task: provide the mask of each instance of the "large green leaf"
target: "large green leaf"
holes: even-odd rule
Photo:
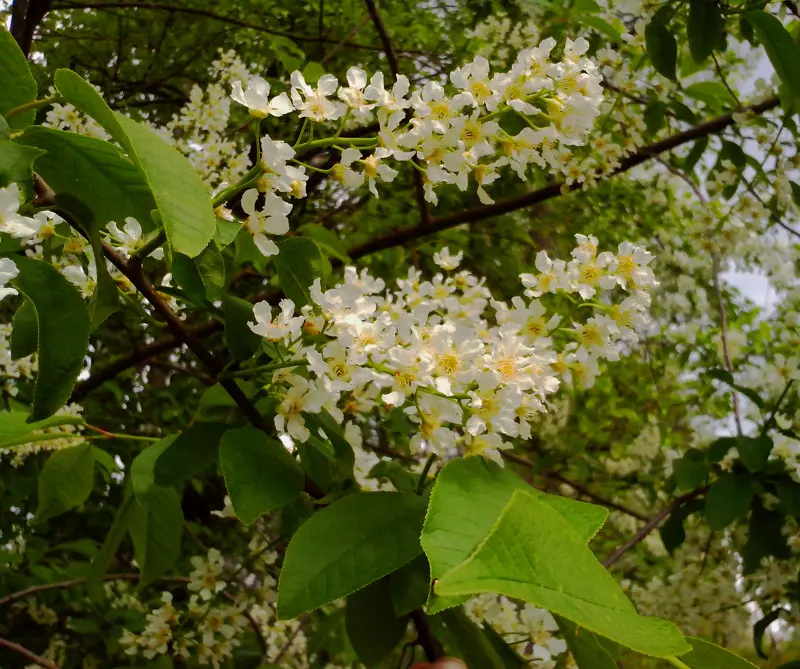
[[[27,200],[33,197],[33,163],[42,156],[43,152],[36,148],[22,145],[5,139],[0,139],[0,188],[6,187],[11,183],[17,183],[20,187],[23,199]]]
[[[140,571],[139,587],[144,587],[158,578],[170,569],[180,555],[183,524],[183,515],[179,497],[174,489],[153,486],[144,500],[132,502],[132,510],[129,517],[129,531],[134,544],[135,555]]]
[[[34,394],[33,410],[30,418],[32,422],[52,416],[68,399],[83,365],[88,345],[90,322],[89,312],[77,289],[57,270],[50,263],[20,257],[15,259],[20,275],[13,281],[21,294],[27,298],[37,311],[39,367]]]
[[[126,217],[134,217],[146,228],[151,225],[151,212],[156,206],[151,193],[141,173],[120,149],[107,141],[41,126],[27,128],[19,141],[24,144],[46,150],[45,155],[38,159],[36,165],[37,171],[54,191],[60,206],[77,218],[81,224],[94,229],[104,229],[108,222],[115,221],[122,224]],[[84,220],[86,211],[91,212],[92,220]]]
[[[75,446],[55,451],[46,462],[38,479],[38,489],[39,497],[36,521],[41,522],[65,512],[83,503],[90,495],[93,487],[95,459],[91,444],[83,443]]]
[[[787,87],[795,100],[800,99],[800,54],[800,48],[778,18],[767,12],[758,10],[746,11],[743,16],[751,25],[764,48],[778,76]]]
[[[476,457],[453,460],[442,469],[434,486],[422,535],[421,542],[431,566],[431,576],[438,579],[468,558],[491,531],[515,490],[525,490],[540,497],[542,502],[562,515],[562,522],[569,523],[583,543],[587,543],[604,523],[608,513],[604,508],[556,496],[539,493],[511,471]],[[433,595],[429,602],[429,611],[435,612],[461,603],[465,598],[446,599]]]
[[[296,531],[288,547],[280,575],[277,607],[280,618],[292,618],[349,594],[400,568],[420,554],[419,536],[425,513],[425,500],[417,495],[392,492],[354,493],[317,512]]]
[[[28,300],[24,300],[14,315],[10,345],[10,353],[13,360],[24,358],[35,353],[38,347],[38,324],[36,310],[32,303]]]
[[[755,665],[735,654],[697,637],[685,637],[692,648],[691,652],[679,656],[679,660],[692,669],[755,669]]]
[[[133,461],[130,468],[133,493],[139,501],[143,500],[155,484],[155,464],[164,451],[178,438],[178,435],[169,435],[142,450]]]
[[[297,309],[311,303],[309,289],[316,278],[324,277],[324,266],[323,257],[318,246],[313,240],[303,237],[285,239],[279,245],[279,253],[274,260],[279,279],[280,285],[287,297],[293,301]]]
[[[407,628],[408,616],[397,617],[393,609],[388,579],[383,578],[352,594],[347,598],[345,623],[348,637],[361,662],[368,667],[376,665],[394,649],[403,637]]]
[[[101,548],[91,563],[87,583],[87,588],[91,597],[96,600],[102,599],[101,584],[111,562],[128,530],[134,508],[134,499],[129,488],[127,489],[123,501],[117,510],[112,524]]]
[[[492,531],[468,559],[441,577],[434,585],[434,591],[446,596],[496,593],[520,599],[558,614],[587,629],[643,654],[659,657],[668,657],[685,652],[689,649],[678,629],[668,621],[639,615],[618,584],[596,559],[579,535],[564,522],[564,517],[536,496],[522,490],[516,490]]]
[[[664,5],[653,17],[645,28],[645,41],[647,53],[654,68],[661,75],[672,80],[676,80],[677,52],[677,42],[668,27],[668,22],[675,12],[671,5]]]
[[[149,128],[111,110],[94,88],[72,71],[61,69],[55,73],[55,85],[66,100],[92,117],[105,128],[124,149],[141,171],[151,191],[162,220],[168,241],[173,251],[194,257],[200,254],[214,236],[216,229],[216,218],[204,185],[185,157]]]
[[[620,669],[610,652],[602,644],[601,638],[588,630],[580,628],[572,622],[560,616],[556,616],[559,628],[577,665],[578,669]]]
[[[0,26],[0,92],[0,115],[5,116],[10,110],[35,100],[37,96],[37,85],[28,65],[26,58],[13,37],[4,27]],[[16,114],[9,119],[8,124],[12,130],[18,130],[33,123],[35,118],[35,108]]]
[[[714,50],[722,50],[725,45],[724,20],[721,14],[719,6],[716,0],[691,0],[690,2],[687,32],[690,50],[693,59],[699,63],[708,58]]]
[[[272,509],[286,505],[298,497],[303,490],[304,472],[283,445],[252,426],[226,431],[222,437],[219,448],[220,463],[233,508],[238,518],[245,524],[250,524],[261,515]]]
[[[261,344],[262,338],[249,328],[248,323],[254,322],[253,309],[253,304],[241,298],[226,294],[222,296],[224,324],[224,336],[226,345],[233,356],[238,359],[248,359],[254,356]]]
[[[704,514],[712,530],[721,530],[747,514],[754,493],[752,483],[748,476],[734,473],[725,473],[712,484],[705,498]]]
[[[170,443],[155,462],[154,469],[155,482],[159,485],[166,486],[178,484],[183,480],[199,473],[213,464],[218,460],[220,440],[229,426],[221,423],[210,423],[198,422],[191,426]]]

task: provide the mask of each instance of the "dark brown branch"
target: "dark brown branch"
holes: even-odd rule
[[[60,667],[54,663],[42,657],[35,654],[19,644],[0,637],[0,645],[16,652],[38,665],[47,669],[60,669]]]
[[[369,14],[366,14],[351,30],[348,34],[325,55],[319,63],[323,65],[335,56],[342,47],[346,46],[351,39],[363,28],[370,19]]]
[[[474,224],[499,215],[505,214],[549,200],[569,192],[581,189],[584,184],[576,183],[568,185],[563,182],[556,182],[542,188],[492,204],[433,218],[428,225],[419,225],[390,232],[349,250],[348,254],[353,260],[376,252],[398,246],[423,236],[432,234],[464,224]],[[627,171],[662,153],[669,151],[682,145],[709,135],[718,133],[735,124],[732,112],[710,120],[641,149],[621,161],[621,165],[608,176],[614,176]],[[763,113],[778,106],[779,99],[775,97],[745,109],[756,114]]]
[[[439,646],[431,631],[428,619],[426,615],[422,609],[417,609],[411,612],[411,618],[417,632],[417,639],[416,643],[422,648],[426,657],[429,662],[434,662],[442,656]]]
[[[374,0],[365,0],[370,17],[383,45],[383,50],[388,62],[390,70],[395,80],[399,75],[399,64],[390,37]],[[424,187],[422,175],[417,169],[413,169],[413,176],[415,195],[420,215],[420,226],[428,226],[430,223],[430,214],[427,203],[424,197]]]
[[[627,552],[643,540],[675,511],[687,503],[705,494],[708,489],[707,485],[680,496],[657,513],[630,539],[619,547],[607,558],[603,561],[603,565],[607,568],[611,566],[615,563]]]

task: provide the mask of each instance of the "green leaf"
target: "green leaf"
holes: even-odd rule
[[[800,484],[787,476],[783,476],[775,482],[776,494],[780,498],[781,507],[784,511],[796,519],[800,519]]]
[[[439,579],[433,587],[441,595],[452,596],[482,593],[496,593],[520,599],[558,614],[589,630],[646,655],[665,657],[685,652],[688,648],[679,630],[666,620],[638,615],[620,587],[596,559],[579,535],[566,524],[563,517],[537,496],[523,490],[516,490],[490,533],[471,556]]]
[[[0,115],[5,116],[10,110],[35,100],[37,96],[37,87],[36,82],[31,72],[26,58],[13,37],[6,29],[0,26],[0,89],[3,93],[0,97]],[[12,130],[19,130],[33,123],[35,119],[36,110],[32,109],[14,115],[7,123]]]
[[[328,255],[337,259],[346,264],[351,262],[346,249],[340,237],[332,231],[319,224],[308,223],[299,227],[299,231],[316,242],[320,249]]]
[[[514,651],[507,641],[489,624],[483,621],[482,628],[483,634],[503,663],[504,669],[529,669],[530,665]]]
[[[51,416],[68,400],[83,364],[88,345],[90,321],[88,310],[76,288],[49,263],[18,256],[15,260],[20,275],[14,280],[17,289],[35,306],[38,328],[39,370],[35,386],[33,408],[30,420],[35,421]]]
[[[714,644],[696,637],[687,636],[686,640],[692,647],[691,652],[682,655],[678,658],[691,669],[756,669],[755,665],[735,654],[719,647]]]
[[[788,611],[781,607],[776,607],[756,622],[753,627],[753,635],[754,647],[758,656],[764,659],[768,659],[768,655],[763,651],[763,637],[766,631],[772,623],[776,621],[782,614]]]
[[[111,110],[93,87],[72,71],[61,69],[55,73],[55,86],[66,100],[89,115],[102,125],[122,147],[141,171],[151,191],[162,220],[169,244],[173,251],[192,257],[199,255],[212,239],[216,231],[216,218],[204,185],[185,157],[147,127]]]
[[[748,525],[747,541],[741,550],[742,562],[742,569],[744,574],[752,574],[761,567],[762,561],[765,557],[774,556],[780,560],[787,560],[791,555],[791,551],[787,543],[787,538],[782,532],[787,518],[782,511],[765,509],[759,497],[755,497]]]
[[[726,384],[744,395],[754,403],[759,409],[763,409],[765,405],[764,401],[757,392],[752,389],[742,386],[736,383],[731,373],[723,369],[712,369],[707,372],[707,375]]]
[[[465,661],[469,667],[479,667],[483,669],[508,669],[508,667],[496,650],[492,642],[480,627],[469,618],[462,609],[456,608],[445,611],[436,616],[436,620],[441,619],[450,638],[450,645],[455,647],[450,651]]]
[[[382,460],[372,467],[368,474],[368,478],[388,480],[398,492],[415,492],[418,480],[402,465],[394,460]]]
[[[15,314],[13,321],[12,332],[10,344],[10,352],[12,360],[19,360],[35,353],[38,347],[38,324],[36,310],[32,303],[28,300],[24,300]]]
[[[725,528],[735,521],[745,516],[748,512],[753,495],[753,491],[750,478],[739,474],[728,473],[723,475],[712,484],[706,496],[704,512],[711,529],[717,531]]]
[[[420,554],[419,536],[425,513],[425,500],[419,496],[393,492],[356,493],[345,497],[316,513],[296,531],[288,547],[279,580],[277,609],[280,619],[292,618],[349,594],[398,569]]]
[[[38,505],[35,521],[39,523],[61,514],[85,502],[91,493],[94,480],[94,466],[95,460],[91,444],[83,443],[75,446],[55,451],[46,462],[38,479]]]
[[[111,527],[100,550],[91,563],[87,583],[87,589],[93,600],[97,601],[102,598],[102,582],[110,564],[128,530],[133,509],[133,496],[128,489],[122,502],[117,510]]]
[[[688,172],[692,172],[699,161],[708,145],[709,141],[708,137],[706,136],[694,142],[691,149],[684,160],[684,170]]]
[[[620,30],[607,21],[597,16],[581,16],[579,22],[606,36],[615,42],[619,42],[621,39],[621,34]]]
[[[710,467],[706,459],[706,454],[702,451],[695,449],[691,449],[685,453],[683,457],[676,460],[673,464],[674,478],[679,489],[684,490],[691,490],[703,484],[706,480],[710,471]]]
[[[694,499],[680,507],[671,513],[660,529],[660,535],[665,548],[671,554],[685,542],[686,535],[684,525],[685,520],[692,514],[703,510],[703,501],[698,499]]]
[[[643,115],[646,126],[647,132],[651,134],[654,134],[663,127],[666,115],[667,106],[663,101],[655,100],[648,104]]]
[[[477,457],[452,460],[439,473],[433,489],[421,539],[421,543],[430,563],[432,578],[439,578],[468,558],[491,531],[496,521],[516,490],[525,490],[541,497],[542,502],[561,514],[561,523],[568,522],[583,542],[588,543],[605,521],[608,514],[604,508],[564,498],[540,493],[532,488],[513,472]],[[446,600],[433,595],[429,602],[429,611],[433,613],[462,602],[464,598]]]
[[[694,60],[699,63],[705,61],[714,50],[724,50],[725,44],[724,19],[721,14],[719,6],[716,0],[691,0],[690,4],[687,31],[690,51]]]
[[[36,163],[37,171],[56,194],[58,203],[82,224],[93,230],[103,230],[108,222],[115,221],[121,225],[127,216],[135,218],[146,228],[151,225],[151,212],[156,206],[146,182],[138,169],[119,148],[106,141],[69,132],[38,126],[27,128],[19,141],[26,145],[41,148],[47,152]],[[91,220],[85,220],[87,210],[91,215]],[[64,195],[72,196],[65,199]]]
[[[572,622],[560,616],[555,616],[558,626],[577,665],[578,669],[619,669],[612,655],[602,644],[601,637],[587,630],[580,628]]]
[[[248,359],[254,356],[262,342],[262,338],[251,330],[248,324],[254,322],[253,309],[253,304],[243,299],[227,294],[222,295],[225,343],[233,356],[238,359]]]
[[[674,13],[674,9],[669,5],[665,5],[655,14],[645,29],[645,41],[647,53],[655,70],[664,77],[676,81],[677,52],[677,42],[667,26],[670,19]]]
[[[237,516],[244,524],[249,525],[264,513],[292,502],[303,491],[304,473],[283,445],[252,426],[226,431],[222,437],[219,448],[220,463],[233,508]]]
[[[168,486],[177,484],[184,480],[201,472],[212,465],[218,460],[220,439],[229,426],[221,423],[204,423],[200,422],[193,425],[179,435],[175,440],[171,442],[155,462],[154,469],[155,483],[161,486]]]
[[[800,60],[800,48],[778,18],[764,11],[754,10],[745,12],[743,16],[753,28],[779,78],[788,88],[794,101],[800,98],[800,69],[797,65]]]
[[[169,435],[142,450],[133,461],[131,465],[131,477],[133,493],[140,502],[143,501],[150,490],[155,484],[155,476],[154,467],[158,459],[164,452],[178,437],[178,435]]]
[[[397,617],[393,608],[388,578],[382,578],[347,597],[345,624],[348,637],[361,662],[367,666],[374,666],[391,653],[404,636],[408,622],[408,616]]]
[[[352,447],[345,437],[341,427],[327,410],[323,409],[315,414],[304,414],[307,423],[316,437],[321,430],[332,445],[339,478],[343,480],[352,479],[355,460],[355,455]]]
[[[428,598],[430,587],[430,569],[427,559],[423,553],[390,575],[391,596],[394,609],[397,616],[403,615],[423,606]]]
[[[703,103],[714,110],[718,110],[728,104],[735,102],[728,89],[720,82],[712,80],[692,83],[683,90],[685,94]]]
[[[132,501],[132,509],[129,520],[129,531],[134,544],[135,555],[140,571],[139,587],[143,588],[161,576],[170,569],[180,555],[181,549],[181,540],[184,520],[179,497],[174,489],[153,486],[144,501]]]
[[[295,306],[298,310],[307,304],[312,304],[309,289],[315,279],[324,277],[324,269],[323,258],[319,248],[312,239],[301,237],[285,239],[279,245],[279,253],[274,259],[280,285],[287,297],[293,301]]]
[[[756,437],[739,436],[736,440],[736,447],[742,462],[749,471],[754,472],[763,471],[766,466],[773,447],[772,439],[769,436],[763,435]]]
[[[0,187],[6,187],[12,183],[17,183],[20,187],[22,199],[27,200],[34,196],[33,187],[33,163],[45,153],[35,148],[26,146],[4,139],[0,139]]]

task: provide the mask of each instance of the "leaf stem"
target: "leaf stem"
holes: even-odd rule
[[[692,669],[683,662],[677,658],[673,656],[665,658],[672,664],[680,669]]]
[[[224,376],[231,378],[238,378],[245,377],[265,372],[273,371],[284,368],[299,366],[306,366],[311,363],[305,359],[294,359],[292,360],[279,362],[238,371],[225,374]]]
[[[431,453],[428,458],[420,475],[418,482],[416,491],[417,495],[422,495],[427,481],[428,475],[437,457],[437,453]]]
[[[5,114],[5,118],[7,121],[16,115],[31,109],[35,109],[52,104],[61,100],[61,96],[51,96],[51,97],[26,103],[10,110]]]

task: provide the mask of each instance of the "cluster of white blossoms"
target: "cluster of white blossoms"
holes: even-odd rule
[[[350,413],[369,416],[375,407],[401,408],[418,432],[410,439],[413,452],[480,454],[500,462],[500,452],[513,438],[531,436],[530,421],[546,409],[546,402],[564,380],[591,387],[601,360],[617,360],[624,343],[637,341],[637,329],[646,323],[650,289],[657,285],[649,265],[651,254],[624,241],[615,253],[598,251],[596,238],[581,235],[569,261],[551,260],[543,250],[536,256],[537,273],[520,275],[526,297],[516,296],[509,303],[494,299],[483,280],[465,271],[424,280],[415,268],[397,282],[397,291],[387,291],[382,280],[346,267],[343,283],[324,292],[318,279],[309,291],[315,304],[305,306],[298,315],[291,300],[282,300],[277,311],[266,302],[255,304],[252,330],[267,339],[274,356],[271,388],[278,394],[275,422],[278,432],[302,443],[311,436],[303,415],[326,410],[343,422],[340,399]],[[544,297],[575,303],[573,322],[565,325],[541,302]],[[438,259],[454,269],[457,258],[444,251]]]
[[[488,624],[514,648],[515,652],[537,669],[555,669],[556,659],[567,651],[567,643],[558,636],[558,625],[550,612],[527,604],[519,604],[503,596],[484,594],[473,598],[464,607],[468,616],[478,625]]]
[[[255,187],[245,193],[241,204],[248,217],[246,224],[264,255],[277,254],[277,247],[266,235],[283,235],[289,230],[287,216],[293,207],[283,197],[306,197],[307,168],[328,173],[352,190],[366,184],[377,197],[376,182],[392,182],[397,174],[390,161],[411,162],[423,175],[425,198],[436,204],[436,187],[450,183],[465,191],[471,178],[476,182],[482,203],[493,202],[484,187],[499,178],[499,169],[507,166],[525,180],[531,165],[550,169],[563,161],[562,148],[580,144],[592,126],[602,99],[600,80],[593,62],[583,57],[589,46],[585,39],[567,40],[562,61],[553,63],[549,56],[556,43],[551,37],[536,47],[522,50],[510,70],[492,75],[487,59],[480,57],[450,73],[451,89],[434,80],[413,91],[407,77],[400,75],[389,89],[380,71],[368,78],[366,71],[354,66],[347,71],[347,86],[340,86],[335,76],[324,73],[314,87],[308,84],[300,72],[292,73],[290,92],[270,97],[271,84],[259,77],[250,78],[245,87],[237,80],[233,85],[233,99],[248,108],[254,117],[281,116],[296,112],[310,128],[307,137],[303,131],[294,146],[266,135],[261,142],[261,176],[252,178]],[[340,151],[340,160],[328,170],[306,165],[296,156],[324,146]],[[346,120],[366,121],[377,117],[379,133],[371,137],[339,137]],[[314,124],[324,124],[342,121],[337,135],[313,141]],[[509,116],[521,119],[525,127],[512,134],[503,127]],[[265,194],[259,205],[259,193]]]

